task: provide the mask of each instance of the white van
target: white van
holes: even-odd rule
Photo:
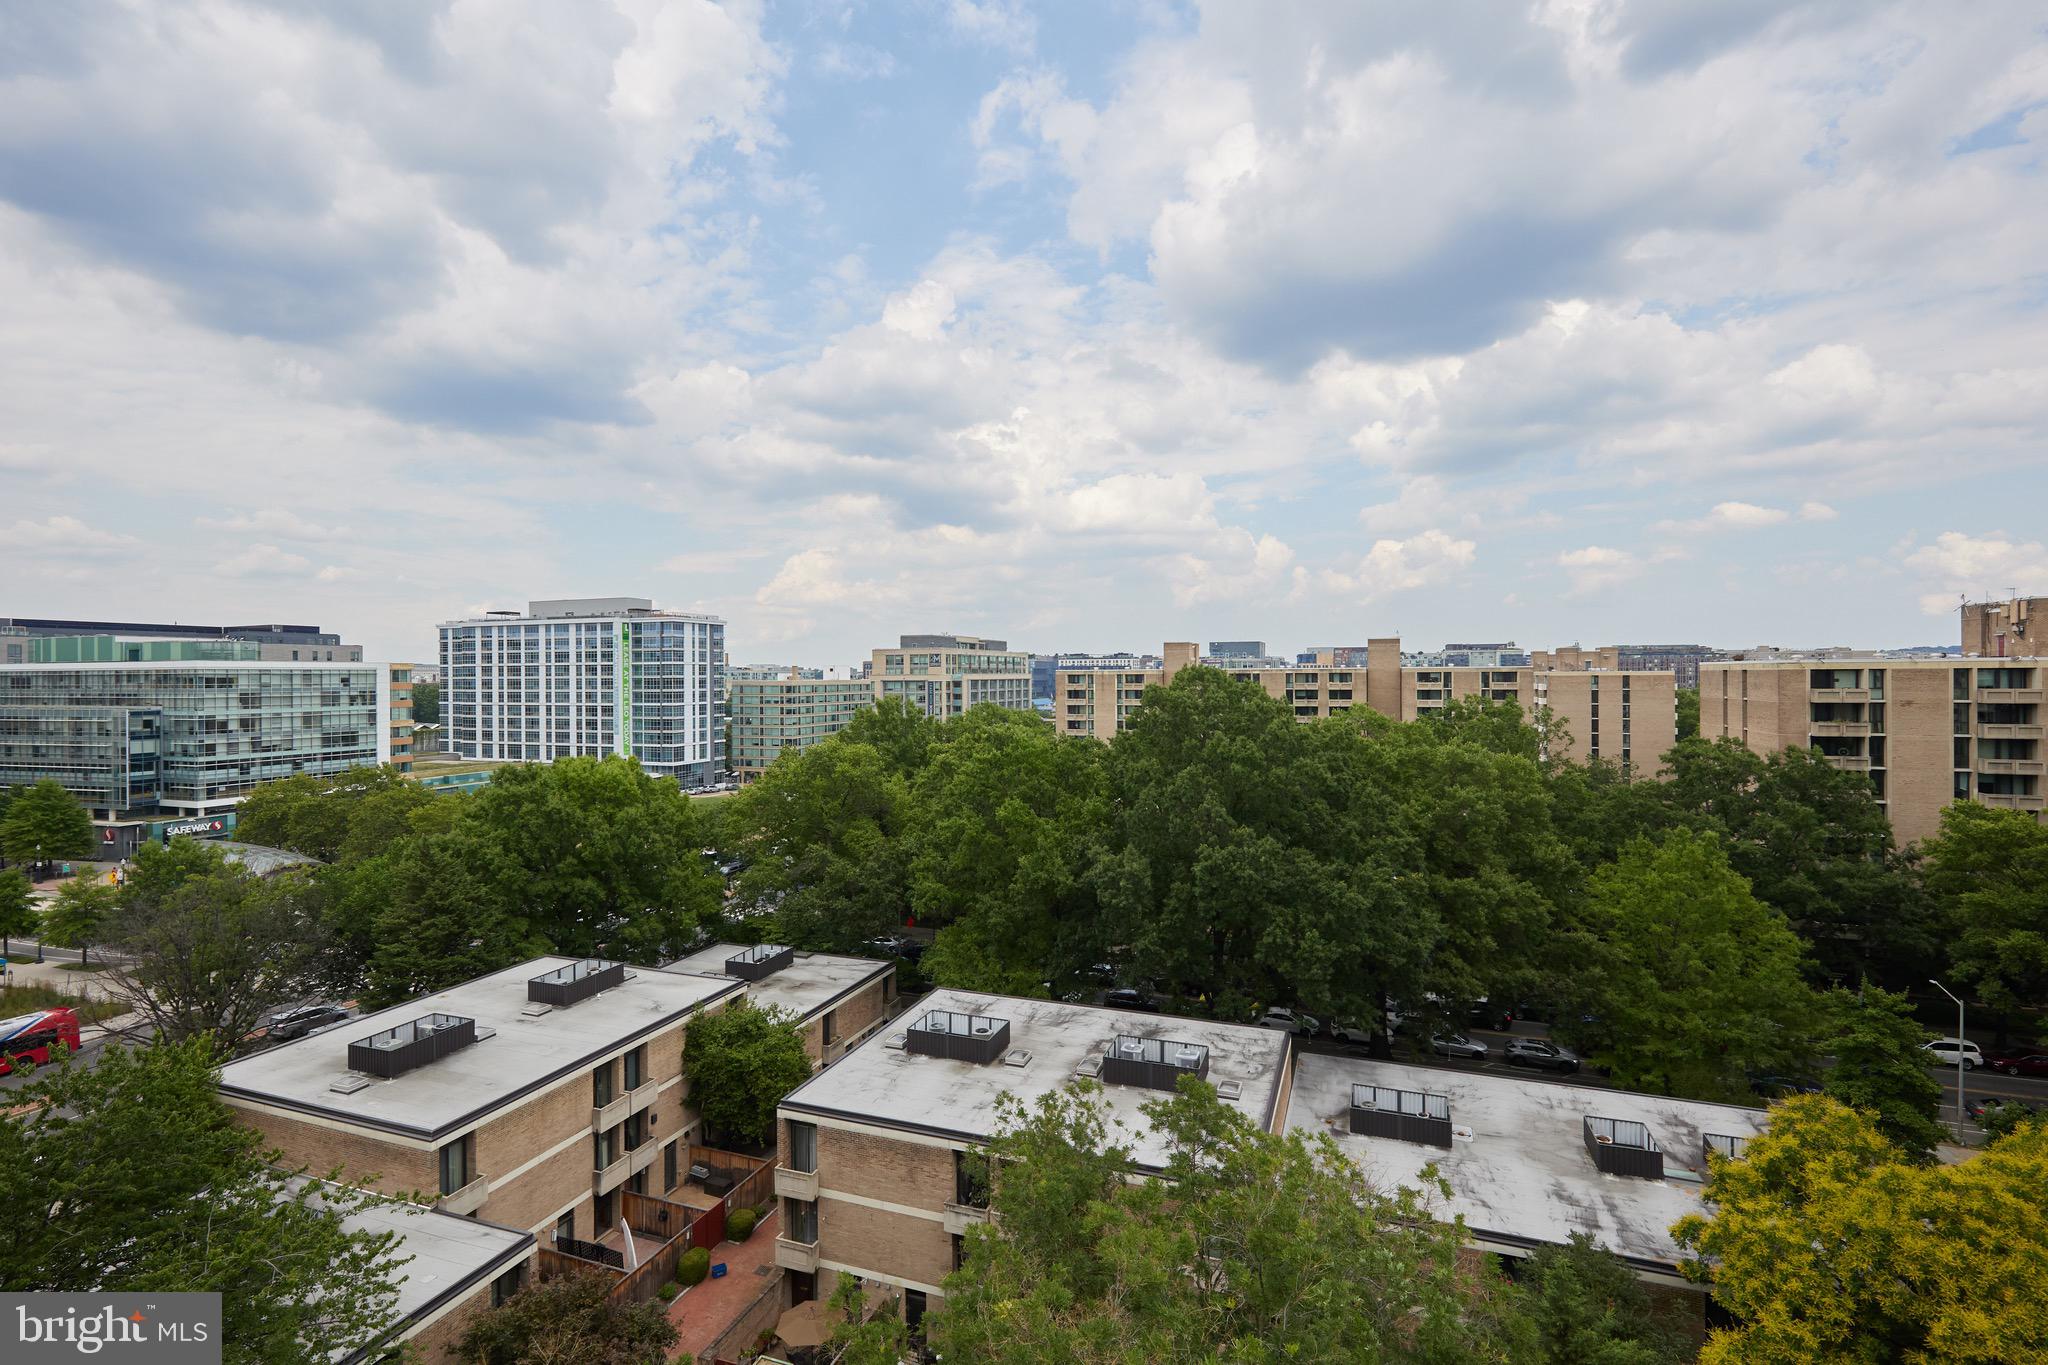
[[[1962,1066],[1966,1071],[1976,1069],[1985,1063],[1979,1045],[1967,1040],[1944,1036],[1926,1044],[1923,1049],[1928,1055],[1928,1061],[1932,1065],[1955,1067],[1960,1056]]]

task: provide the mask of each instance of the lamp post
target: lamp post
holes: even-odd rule
[[[1959,1145],[1965,1145],[1963,1130],[1965,1112],[1964,1108],[1965,1062],[1964,1048],[1957,1046],[1957,1101],[1956,1133]],[[1960,1045],[1965,1040],[1964,1029],[1964,1002],[1939,982],[1930,978],[1929,983],[1934,985],[1958,1005],[1958,1027],[1957,1040]]]

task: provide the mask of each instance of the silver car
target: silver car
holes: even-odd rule
[[[1432,1051],[1438,1056],[1482,1060],[1489,1055],[1490,1050],[1487,1044],[1473,1040],[1461,1033],[1434,1035],[1430,1043]]]

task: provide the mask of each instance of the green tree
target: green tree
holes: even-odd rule
[[[82,964],[88,960],[91,947],[103,942],[107,923],[116,905],[116,894],[113,887],[91,876],[77,876],[61,885],[54,900],[44,914],[39,938],[48,945],[79,950]]]
[[[301,774],[259,785],[239,804],[236,837],[250,843],[285,848],[329,863],[343,856],[359,806],[380,794],[404,793],[399,799],[425,804],[440,799],[406,779],[395,767],[386,765],[357,768],[333,775]]]
[[[869,1315],[867,1297],[858,1277],[841,1271],[827,1306],[842,1315],[831,1336],[835,1365],[897,1365],[909,1354],[908,1329],[893,1295]]]
[[[117,956],[104,977],[112,993],[146,1016],[160,1036],[174,1041],[202,1035],[212,1038],[223,1054],[233,1051],[273,1010],[308,999],[315,992],[323,947],[306,877],[292,872],[261,880],[239,865],[226,863],[217,849],[181,837],[167,848],[145,847],[136,855],[135,874],[120,890],[99,940]]]
[[[2000,1041],[2005,1037],[2008,1014],[2048,1003],[2048,831],[2030,813],[1994,809],[1971,802],[1958,802],[1943,810],[1940,835],[1925,846],[1926,880],[1944,915],[1954,974],[1999,1015]]]
[[[1701,734],[1700,693],[1697,687],[1676,689],[1675,694],[1676,727],[1675,738],[1680,741],[1699,738]]]
[[[527,1287],[501,1305],[477,1316],[455,1347],[458,1358],[473,1365],[663,1365],[679,1334],[667,1317],[667,1304],[657,1300],[628,1305],[611,1299],[612,1278],[595,1272],[565,1275]]]
[[[1206,1084],[1184,1079],[1180,1094],[1144,1107],[1165,1155],[1158,1179],[1128,1183],[1134,1148],[1109,1118],[1099,1088],[1087,1083],[1044,1096],[1030,1110],[1006,1098],[1001,1133],[992,1144],[994,1222],[969,1230],[963,1267],[947,1278],[945,1306],[927,1319],[928,1338],[946,1358],[1009,1365],[1049,1361],[1098,1362],[1464,1361],[1513,1360],[1529,1345],[1527,1329],[1497,1312],[1488,1282],[1459,1270],[1460,1225],[1436,1221],[1421,1194],[1379,1192],[1328,1138],[1270,1134],[1220,1102]]]
[[[1929,1032],[1915,1021],[1906,997],[1870,987],[1859,994],[1836,990],[1827,1001],[1832,1027],[1828,1046],[1836,1061],[1824,1079],[1825,1093],[1870,1117],[1885,1136],[1915,1160],[1930,1160],[1945,1134],[1938,1117],[1943,1090],[1930,1073],[1923,1048]]]
[[[1167,686],[1147,689],[1145,703],[1107,753],[1110,823],[1092,875],[1107,940],[1121,947],[1133,974],[1218,1017],[1242,1017],[1263,1004],[1283,999],[1322,1014],[1369,1020],[1391,990],[1414,985],[1440,928],[1423,898],[1405,893],[1400,877],[1419,857],[1366,744],[1346,717],[1302,726],[1283,703],[1214,669],[1186,668]]]
[[[1573,1232],[1566,1244],[1545,1246],[1524,1260],[1519,1282],[1523,1291],[1516,1308],[1532,1323],[1537,1339],[1536,1350],[1526,1358],[1541,1365],[1662,1365],[1691,1360],[1693,1352],[1681,1333],[1655,1314],[1649,1294],[1632,1269],[1583,1232]]]
[[[58,860],[91,858],[96,852],[94,830],[87,810],[64,788],[54,780],[44,779],[15,793],[0,824],[0,855],[12,862],[44,864]]]
[[[849,743],[863,745],[877,751],[892,771],[907,776],[923,767],[929,747],[937,737],[940,725],[907,699],[896,697],[886,697],[857,710],[842,735]]]
[[[414,682],[411,687],[411,718],[416,724],[438,724],[440,720],[440,683]]]
[[[1561,1029],[1568,1041],[1591,1045],[1594,1060],[1610,1069],[1622,1088],[1709,1099],[1733,1099],[1746,1094],[1744,1071],[1810,1065],[1814,1039],[1814,1001],[1800,974],[1801,943],[1781,915],[1752,896],[1747,882],[1730,867],[1718,837],[1675,830],[1656,843],[1641,839],[1625,847],[1618,861],[1593,873],[1583,907],[1586,1002],[1601,1021],[1590,1032]]]
[[[109,1045],[95,1066],[54,1068],[13,1097],[20,1105],[0,1115],[0,1279],[10,1290],[218,1292],[223,1310],[223,1359],[236,1365],[299,1365],[368,1348],[385,1334],[396,1316],[398,1270],[392,1235],[349,1231],[344,1219],[379,1197],[345,1185],[312,1180],[274,1166],[256,1134],[219,1102],[213,1055],[203,1042],[131,1050]]]
[[[757,1146],[773,1141],[777,1107],[781,1099],[812,1075],[813,1064],[805,1050],[799,1019],[783,1010],[758,1008],[741,999],[721,1010],[694,1018],[687,1030],[682,1069],[689,1083],[691,1101],[711,1128],[743,1143]]]
[[[381,1007],[465,981],[561,948],[527,912],[519,893],[520,868],[489,833],[465,826],[449,833],[408,841],[389,864],[373,859],[381,875],[339,884],[358,893],[330,906],[326,923],[346,941],[368,943],[361,996],[366,1006]],[[370,917],[367,931],[342,916],[350,912]]]
[[[29,935],[35,930],[38,921],[31,884],[25,874],[16,869],[0,870],[0,960],[11,952],[11,937]]]
[[[1825,1096],[1797,1096],[1774,1106],[1769,1131],[1750,1141],[1741,1160],[1714,1161],[1703,1198],[1711,1216],[1689,1215],[1673,1227],[1674,1237],[1697,1258],[1687,1267],[1741,1323],[1713,1333],[1700,1357],[1702,1365],[1806,1365],[1812,1362],[2005,1362],[2048,1358],[2048,1208],[2038,1196],[2048,1185],[2048,1128],[2028,1127],[1959,1165],[1913,1165],[1870,1119]]]

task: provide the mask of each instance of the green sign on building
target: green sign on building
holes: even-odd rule
[[[618,667],[617,671],[618,687],[616,710],[618,722],[617,752],[623,755],[632,754],[632,647],[631,630],[628,623],[621,621],[618,625]]]

